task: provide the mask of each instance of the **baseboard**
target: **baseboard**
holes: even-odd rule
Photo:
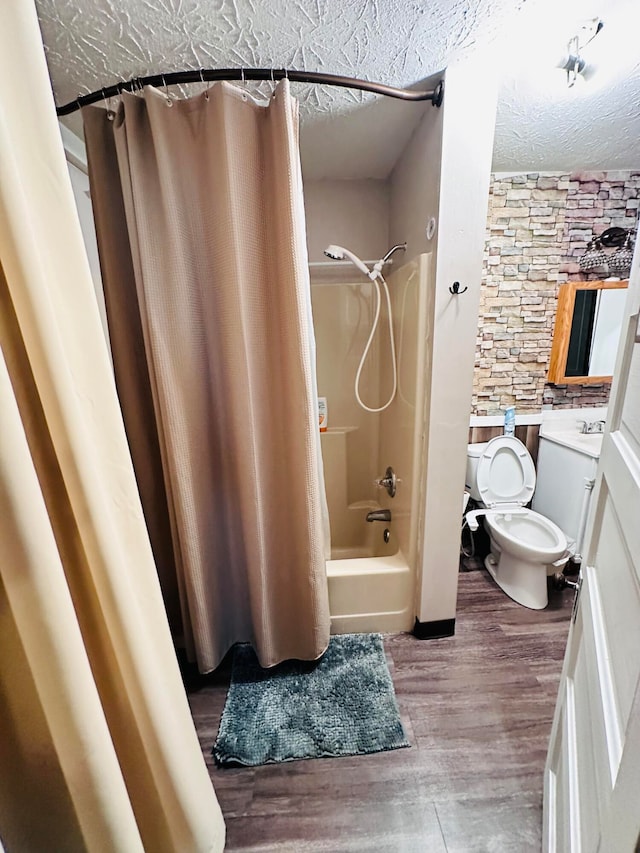
[[[416,618],[413,631],[415,637],[420,640],[443,638],[453,636],[455,632],[455,618],[449,619],[421,622]]]

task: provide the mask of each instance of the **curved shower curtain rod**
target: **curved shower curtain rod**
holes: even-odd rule
[[[112,85],[86,95],[79,95],[75,100],[56,108],[57,116],[68,115],[85,106],[120,95],[124,91],[134,91],[146,86],[154,87],[213,81],[231,80],[250,81],[269,81],[273,82],[286,78],[293,82],[320,84],[356,89],[407,101],[431,101],[437,108],[442,104],[444,87],[441,79],[433,90],[415,90],[392,87],[387,85],[344,76],[297,70],[275,69],[227,68],[225,69],[203,69],[175,72],[138,77]]]

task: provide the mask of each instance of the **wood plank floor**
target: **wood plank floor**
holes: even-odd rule
[[[484,570],[461,572],[455,637],[421,642],[409,635],[385,635],[385,645],[403,722],[412,747],[376,755],[301,761],[255,768],[216,769],[210,754],[225,700],[229,671],[224,665],[215,674],[186,683],[198,735],[227,824],[227,851],[256,851],[346,853],[424,853],[484,851],[518,853],[541,850],[542,776],[573,597],[572,590],[551,591],[547,610],[530,611],[512,602],[493,582]]]

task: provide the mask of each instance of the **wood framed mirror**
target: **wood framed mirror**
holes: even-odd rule
[[[548,376],[548,382],[555,384],[600,384],[611,382],[626,297],[627,281],[612,281],[570,282],[560,285]]]

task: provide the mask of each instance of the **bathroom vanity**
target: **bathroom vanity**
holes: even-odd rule
[[[580,562],[591,498],[603,437],[602,433],[583,434],[577,425],[560,424],[542,423],[540,430],[537,466],[537,483],[532,505],[533,510],[542,514],[559,526],[569,540],[575,544],[572,558],[573,562]]]

